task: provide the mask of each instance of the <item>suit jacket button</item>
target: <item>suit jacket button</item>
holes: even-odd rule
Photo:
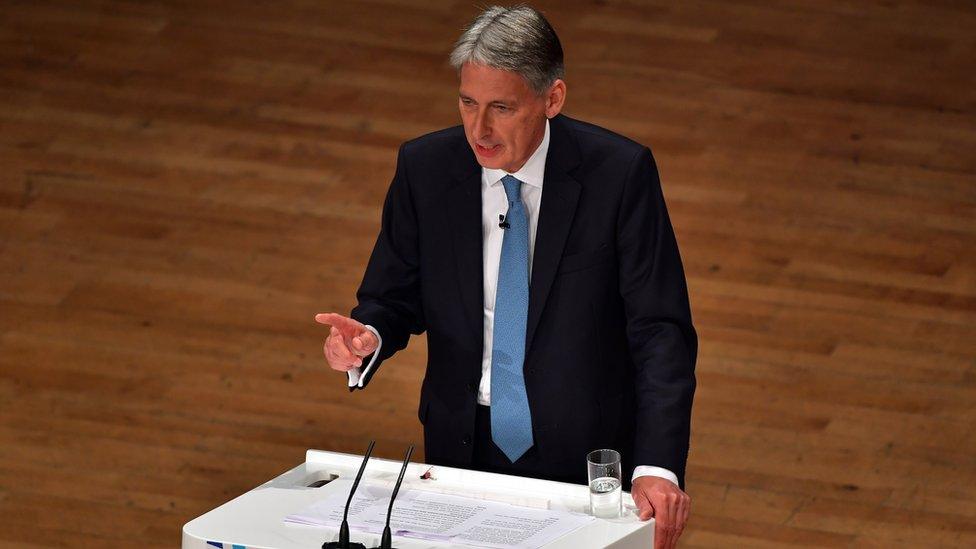
[[[466,446],[471,443],[471,438],[469,435],[465,435],[461,440],[461,444],[465,446]]]

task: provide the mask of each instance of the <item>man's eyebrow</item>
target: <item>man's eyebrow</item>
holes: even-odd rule
[[[497,104],[509,106],[516,105],[518,100],[512,99],[495,99],[488,102],[490,104]],[[459,93],[459,98],[469,100],[476,101],[471,97],[462,92]]]

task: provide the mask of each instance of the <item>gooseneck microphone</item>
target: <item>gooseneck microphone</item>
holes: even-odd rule
[[[366,549],[364,544],[360,543],[351,543],[349,539],[350,535],[347,517],[350,505],[364,472],[367,463],[375,444],[375,440],[371,440],[366,453],[363,459],[359,470],[352,487],[344,510],[343,519],[340,528],[339,537],[338,541],[332,542],[326,542],[322,544],[322,549]]]
[[[371,549],[394,549],[392,546],[392,535],[390,525],[391,516],[394,503],[401,485],[408,465],[414,449],[414,445],[410,445],[406,453],[399,476],[392,493],[386,519],[386,525],[382,534],[381,542],[380,546]]]

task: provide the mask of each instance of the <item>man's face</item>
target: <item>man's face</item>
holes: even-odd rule
[[[513,72],[465,62],[460,73],[459,108],[467,139],[480,165],[487,168],[502,169],[512,174],[520,169],[539,145],[544,135],[547,110],[551,110],[550,94],[538,95],[528,85],[523,77]]]

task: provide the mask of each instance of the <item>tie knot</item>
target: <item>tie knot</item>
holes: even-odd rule
[[[513,176],[509,175],[505,175],[502,180],[508,200],[513,203],[520,202],[520,189],[522,182]]]

